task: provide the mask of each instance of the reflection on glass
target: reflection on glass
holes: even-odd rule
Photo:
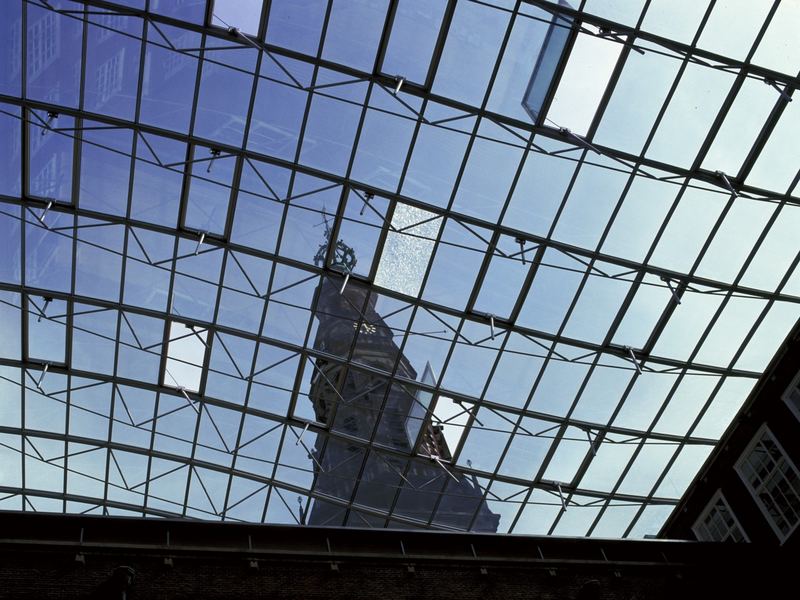
[[[72,259],[74,228],[74,216],[51,209],[46,216],[47,228],[39,220],[41,213],[23,212],[26,221],[25,232],[25,283],[30,286],[50,290],[69,292],[72,286]],[[53,231],[57,227],[60,231]]]
[[[89,111],[132,120],[135,108],[139,76],[139,65],[141,50],[142,20],[136,17],[110,13],[89,16],[92,25],[88,26],[85,71],[84,107]]]
[[[3,20],[0,24],[0,60],[0,94],[20,95],[22,57],[22,0],[5,3]]]
[[[81,19],[74,17],[83,11],[84,5],[66,0],[52,0],[47,7],[36,4],[27,5],[27,52],[26,83],[28,98],[73,107],[78,106],[81,65],[81,53],[83,26]]]

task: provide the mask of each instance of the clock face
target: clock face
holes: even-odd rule
[[[377,331],[377,327],[371,324],[363,322],[359,325],[359,323],[354,320],[353,324],[353,328],[359,331],[364,334],[375,334]]]

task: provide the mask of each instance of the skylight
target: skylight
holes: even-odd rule
[[[800,314],[797,172],[796,36],[790,35],[794,2],[770,11],[753,3],[505,1],[128,1],[6,0],[0,22],[0,380],[6,440],[0,507],[17,511],[57,503],[59,510],[296,523],[284,501],[301,495],[308,523],[345,526],[361,514],[375,526],[626,537],[655,534],[746,399]],[[23,438],[42,448],[79,443],[117,459],[84,467],[97,475],[91,487],[76,485],[63,464],[40,459]],[[138,487],[126,487],[118,473],[136,472]]]

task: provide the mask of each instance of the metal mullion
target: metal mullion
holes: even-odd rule
[[[451,211],[454,202],[473,147],[476,135],[479,129],[482,118],[479,116],[476,120],[469,138],[459,170],[453,183],[453,187],[443,216],[445,216],[434,241],[434,248],[420,284],[420,299],[423,294],[440,246],[447,225],[447,221],[453,219]],[[485,107],[490,97],[490,91],[500,66],[515,20],[515,14],[509,20],[493,69],[481,106]],[[448,355],[442,374],[443,375],[449,355]],[[517,0],[517,8],[521,0]],[[411,154],[410,149],[409,154],[409,161]]]
[[[358,489],[368,460],[371,453],[379,454],[380,450],[375,445],[375,441],[380,423],[380,419],[386,409],[394,385],[403,385],[394,378],[401,363],[402,351],[408,336],[404,336],[400,346],[398,346],[398,357],[395,361],[391,372],[386,379],[387,389],[379,408],[378,407],[376,420],[366,444],[367,452],[358,477],[357,484],[354,488],[350,503],[350,510],[352,510],[352,505],[355,501]],[[398,484],[400,485],[389,507],[385,521],[387,521],[398,501],[402,484]],[[404,459],[406,474],[413,457],[413,446],[409,449],[412,454]],[[416,307],[411,306],[412,313],[409,319],[409,323],[413,322],[413,319],[416,313]],[[401,478],[405,478],[405,474],[397,471]]]
[[[751,148],[735,178],[742,184],[739,188],[740,190],[744,188],[744,184],[767,142],[780,121],[782,115],[789,103],[785,101],[779,95],[774,106]],[[786,93],[792,98],[794,89],[789,89]],[[793,188],[790,186],[784,196],[790,197],[789,191]]]
[[[374,256],[370,271],[368,275],[368,279],[370,283],[374,282],[383,254],[390,229],[393,229],[391,224],[398,201],[393,199],[389,201],[384,219],[385,224],[381,229],[376,245]]]
[[[77,130],[73,140],[72,181],[71,200],[72,206],[79,206],[81,201],[80,182],[82,171],[82,141],[83,135],[80,129],[84,119],[75,117],[74,124]],[[85,102],[86,72],[89,23],[85,16],[78,19],[83,21],[81,36],[81,60],[78,87],[78,112],[83,111]],[[75,307],[75,301],[71,299],[67,301],[67,310],[65,338],[65,361],[68,366],[72,366],[72,340],[74,335],[73,320],[73,314]],[[77,255],[78,251],[78,215],[72,215],[72,246],[70,295],[74,296],[76,289]],[[68,488],[69,457],[67,452],[68,444],[64,439],[65,453],[63,471],[63,490],[66,495]],[[67,404],[65,408],[65,433],[69,431],[70,403],[71,393],[67,391]],[[72,375],[69,371],[66,377],[68,391],[71,387]],[[62,510],[66,513],[66,500],[63,500]],[[84,15],[87,7],[83,5],[82,11]]]
[[[146,21],[142,21],[142,40],[139,59],[139,70],[137,86],[137,97],[134,112],[134,121],[138,123],[141,109],[141,103],[147,40],[147,32]],[[136,164],[137,148],[139,136],[134,134],[132,138],[131,161],[128,190],[128,197],[126,205],[126,219],[130,219],[132,211],[132,199]],[[120,273],[120,287],[118,297],[118,302],[121,308],[124,298],[124,285],[128,260],[127,255],[130,227],[125,224],[123,238],[123,254]],[[116,379],[119,360],[119,351],[123,313],[120,307],[117,312],[117,321],[114,366],[113,374]],[[108,441],[112,440],[116,389],[116,384],[112,383],[109,401],[109,414]],[[107,506],[108,496],[109,477],[113,455],[109,449],[106,460],[105,482],[103,500],[103,507]]]
[[[216,425],[204,401],[205,389],[210,371],[210,365],[215,337],[218,333],[214,332],[207,334],[199,388],[197,395],[199,397],[194,435],[191,445],[189,460],[190,467],[193,467],[198,443],[200,429],[204,411],[216,430]],[[225,274],[228,254],[232,251],[228,249],[223,254],[219,276],[220,280],[217,286],[217,292],[212,323],[217,322],[222,291],[222,284]],[[189,496],[192,480],[191,468],[187,481],[183,510],[183,516],[186,516]],[[232,218],[230,212],[231,208],[229,204],[229,211],[227,217],[227,229],[231,226]],[[238,160],[236,170],[241,169],[241,161]],[[176,260],[173,273],[177,272],[177,262]],[[227,472],[230,486],[231,473]],[[165,354],[169,353],[165,345]],[[154,431],[157,424],[154,420]],[[222,434],[217,430],[220,439]],[[234,173],[235,181],[238,173]],[[199,476],[195,470],[195,475]]]
[[[533,331],[523,327],[509,327],[509,331],[540,338],[544,341],[560,343],[587,350],[591,353],[601,352],[607,354],[625,358],[627,354],[614,346],[606,347],[596,344],[547,333]],[[662,365],[677,368],[689,367],[695,370],[716,374],[728,374],[753,378],[756,374],[748,371],[723,369],[709,365],[693,364],[689,362],[652,355],[650,359]],[[202,323],[203,327],[209,331],[227,333],[247,339],[262,341],[296,352],[299,346],[281,340],[277,338],[268,338],[255,334],[222,326]],[[116,304],[88,297],[85,301],[95,305],[110,308],[120,309],[126,312],[170,320],[173,318],[167,313],[139,308],[132,305],[120,307]],[[455,318],[465,318],[456,311],[446,307],[423,302],[415,302],[421,306],[429,310],[446,314]],[[0,289],[19,290],[18,286],[4,284],[0,284]],[[84,296],[75,296],[76,301],[84,301]],[[64,298],[66,295],[53,293],[54,297]],[[481,322],[474,319],[468,319],[473,322]],[[403,299],[405,303],[409,299]]]
[[[110,450],[117,450],[146,456],[150,456],[147,449],[122,443],[105,441],[66,434],[60,434],[42,430],[35,430],[30,433],[37,437],[53,440],[93,446]],[[156,450],[151,455],[156,458],[181,463],[174,471],[192,464],[213,471],[223,473],[229,472],[228,468],[209,461],[195,460],[191,464],[187,457]],[[555,487],[553,482],[542,482],[541,486],[526,480],[513,477],[497,478],[507,483],[525,488],[535,488],[553,491]],[[259,474],[233,470],[234,475],[254,481],[286,487],[285,482],[276,482],[271,478]],[[563,485],[564,489],[602,500],[608,497],[605,492],[600,492],[593,490],[581,490],[573,486]],[[630,494],[613,494],[611,498],[639,502],[646,498]],[[0,426],[0,432],[9,435],[21,435],[21,430],[11,427]],[[407,460],[408,456],[404,456],[389,448],[380,448],[382,452]],[[137,484],[134,488],[142,487],[149,479]],[[667,500],[673,504],[678,502],[672,499],[658,499]],[[308,494],[309,490],[302,490],[303,494]],[[350,440],[342,435],[343,440]]]
[[[367,90],[364,97],[363,105],[352,144],[349,158],[345,173],[345,177],[349,180],[355,160],[357,149],[363,129],[367,114],[373,88],[373,82],[370,81],[367,85]],[[338,233],[341,228],[346,208],[346,204],[350,198],[350,186],[343,186],[343,194],[340,200],[339,212],[335,225],[335,232],[334,239],[338,241]],[[376,247],[367,277],[368,281],[372,281],[369,275],[377,269],[377,264],[379,260],[378,248]],[[335,242],[329,244],[329,260],[331,258]],[[388,229],[388,222],[381,229],[381,236],[385,235],[383,232]],[[328,263],[326,260],[326,267]]]
[[[441,57],[448,37],[454,14],[457,0],[447,0],[447,4],[439,27],[439,31],[436,43],[432,52],[424,85],[425,90],[431,90],[441,61]]]
[[[379,44],[373,64],[372,72],[376,75],[383,73],[383,64],[391,34],[393,29],[394,21],[400,0],[389,0],[389,4],[385,17]]]
[[[500,45],[491,76],[487,85],[482,104],[483,109],[488,102],[493,85],[500,67],[516,18],[516,11],[519,7],[520,0],[516,0],[515,13],[509,18],[503,40]],[[453,188],[447,206],[448,215],[454,201],[470,156],[481,121],[480,117],[475,120],[472,133],[466,148],[459,171],[454,181]],[[444,362],[439,379],[443,378],[458,341],[458,336],[464,325],[463,317],[459,323],[457,331]],[[435,252],[428,264],[420,289],[424,290],[435,260]],[[441,242],[447,223],[443,221],[434,244],[435,251]],[[433,506],[429,522],[432,522],[441,500],[441,495]],[[488,268],[488,262],[491,256],[488,247],[481,271]],[[434,393],[435,402],[438,402],[438,398],[441,381],[436,383],[436,389]],[[425,426],[424,420],[414,449],[418,448],[419,439]],[[439,54],[436,63],[437,69],[441,57]],[[477,295],[475,285],[471,294]],[[483,275],[476,276],[476,281],[481,279]],[[474,299],[470,298],[468,304],[474,303]],[[425,420],[430,423],[429,414]],[[448,28],[452,22],[452,16]],[[428,413],[432,413],[429,408]]]
[[[732,84],[725,99],[719,109],[717,115],[711,125],[698,152],[695,156],[691,169],[694,172],[699,172],[705,159],[733,104],[738,97],[743,85],[746,80],[746,75],[740,72]]]
[[[671,271],[639,263],[635,263],[627,260],[590,252],[584,249],[573,248],[568,245],[552,240],[547,240],[547,244],[556,248],[582,255],[596,256],[600,260],[632,269],[644,269],[655,274],[661,274],[675,278],[676,274]],[[677,275],[685,280],[688,276],[695,282],[702,285],[709,285],[722,288],[730,287],[727,283],[709,281],[694,276]],[[103,218],[107,220],[114,220],[113,216],[93,211],[82,211],[92,218]],[[479,226],[486,226],[486,224],[477,219],[466,216],[458,215],[458,219],[470,223],[474,223]],[[428,206],[424,203],[408,198],[398,197],[404,202],[414,206],[423,206],[425,210],[429,210]],[[518,235],[515,230],[499,225],[490,226],[508,235]],[[746,293],[764,297],[765,292],[757,290],[745,290]],[[170,230],[173,234],[175,230],[151,224],[142,224],[143,227],[153,227]],[[522,234],[522,237],[529,237],[535,242],[542,236],[528,234]],[[332,176],[312,172],[315,177],[321,175],[330,180]],[[307,172],[301,167],[294,167],[300,171]],[[795,204],[790,197],[789,203]]]
[[[237,158],[226,220],[224,239],[231,240],[241,178],[245,158]],[[226,513],[233,482],[232,470],[238,455],[237,449],[240,442],[247,413],[243,411],[237,431],[237,435],[234,448],[231,452],[231,470],[222,503],[220,512],[221,520],[225,520]],[[244,130],[242,146],[246,147],[248,139],[259,79],[259,75],[263,56],[263,52],[259,52],[256,59],[253,83]],[[217,322],[226,273],[226,264],[227,256],[234,251],[229,248],[223,258],[220,274],[220,284],[216,302],[213,323]],[[250,392],[252,388],[252,374],[255,370],[259,346],[260,342],[255,341],[253,355],[250,372],[247,379],[244,407],[248,404]],[[268,10],[262,5],[262,12],[260,21],[259,40],[262,32],[266,33],[266,26],[265,21]],[[268,301],[265,295],[260,324],[259,334],[263,327]],[[249,281],[249,278],[232,253],[232,257]],[[268,289],[274,275],[274,262],[268,284]],[[211,348],[207,351],[210,363]]]
[[[195,154],[198,143],[194,135],[194,130],[197,114],[197,110],[206,50],[205,49],[207,37],[203,32],[200,40],[201,48],[197,53],[196,61],[197,65],[194,90],[190,112],[188,131],[181,141],[186,141],[186,154],[187,160],[183,169],[183,181],[181,195],[179,200],[178,223],[175,229],[189,231],[185,226],[188,208]]]
[[[272,51],[294,57],[296,53],[297,57],[308,62],[309,60],[307,56],[301,55],[287,49],[281,48],[267,48],[265,44],[264,51]],[[332,68],[341,70],[345,70],[345,72],[351,71],[355,72],[355,70],[345,65],[337,65],[334,63],[330,63],[327,61],[322,61],[327,68],[328,64]],[[713,60],[724,63],[725,61],[724,57],[716,56]],[[206,29],[200,28],[203,32],[211,34],[220,33]],[[626,26],[615,25],[615,29],[625,28],[626,32],[631,29]],[[785,77],[777,77],[777,81],[784,82]],[[703,52],[695,48],[695,54],[699,54]],[[552,10],[552,4],[547,6]],[[645,32],[639,32],[638,36],[641,35]],[[153,15],[159,17],[161,15]],[[662,40],[667,42],[670,40]],[[775,79],[775,76],[770,78]],[[184,26],[187,24],[183,24]]]
[[[634,47],[633,42],[629,43],[624,43],[614,69],[611,74],[607,83],[606,88],[601,98],[594,116],[586,135],[587,140],[592,141],[598,130],[617,85],[630,55]],[[649,9],[651,0],[646,0],[640,13],[632,34],[635,39],[639,34],[648,9]]]
[[[504,220],[506,213],[516,189],[528,158],[532,147],[535,134],[531,133],[529,134],[527,142],[522,150],[520,161],[511,183],[502,207],[497,218],[497,225],[501,224]]]
[[[21,116],[20,127],[21,153],[20,164],[20,193],[23,198],[28,195],[29,162],[30,158],[28,135],[28,108],[21,104],[18,108]],[[20,85],[20,97],[23,102],[27,99],[27,35],[28,31],[27,20],[28,5],[23,2],[21,8],[20,56],[21,60]],[[27,282],[27,246],[26,242],[27,234],[27,218],[24,207],[20,204],[19,213],[21,218],[20,225],[20,282],[23,290]],[[27,357],[29,352],[27,314],[25,309],[28,301],[27,294],[20,293],[20,358]],[[24,456],[27,442],[24,435],[20,435],[20,484],[21,510],[26,511],[27,490],[26,463]],[[26,417],[26,388],[24,384],[25,370],[21,367],[19,371],[20,393],[20,428],[23,433],[27,430]]]
[[[603,353],[598,351],[578,390],[572,403],[564,417],[564,421],[545,455],[533,480],[540,481],[544,475],[557,448],[561,442],[571,415],[577,406],[584,391]],[[557,335],[560,336],[568,323],[588,280],[591,268],[595,261],[592,260],[581,281],[575,293],[559,328]],[[522,421],[521,417],[512,430],[511,438],[513,438]],[[552,525],[550,533],[557,525],[563,511],[556,518]],[[537,380],[537,384],[529,397],[526,407],[530,405],[535,389],[539,385]],[[547,361],[543,364],[542,373],[552,358],[549,355]],[[610,220],[605,230],[610,229]]]
[[[693,170],[699,170],[730,109],[739,93],[747,77],[747,71],[740,71],[730,91],[709,131],[693,165]],[[750,67],[750,62],[778,7],[779,2],[775,1],[749,50],[744,62],[744,68]],[[701,36],[706,24],[705,18],[701,26]],[[785,104],[779,96],[776,102]],[[713,10],[713,7],[706,16],[707,18]],[[762,130],[767,127],[769,119]]]
[[[491,92],[512,32],[516,19],[517,13],[521,0],[516,0],[515,9],[508,21],[504,35],[499,47],[498,52],[479,110],[484,112],[491,96]],[[482,121],[484,117],[481,113],[476,119],[466,147],[464,153],[461,166],[453,184],[453,188],[445,210],[448,214],[452,208],[465,171]]]

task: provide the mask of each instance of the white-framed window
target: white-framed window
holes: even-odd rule
[[[58,56],[58,49],[60,45],[60,28],[56,21],[56,13],[52,11],[47,11],[36,21],[28,25],[28,77],[34,81],[43,71],[55,61]]]
[[[760,429],[736,464],[735,468],[782,544],[800,524],[800,473],[765,424]]]
[[[98,67],[96,75],[96,88],[98,91],[98,105],[106,104],[113,96],[122,90],[125,53],[125,48],[123,47]]]
[[[730,542],[746,542],[750,541],[720,490],[718,490],[695,523],[692,528],[698,540],[703,541]]]
[[[790,384],[782,394],[782,399],[788,406],[798,419],[800,419],[800,371],[795,376]]]

